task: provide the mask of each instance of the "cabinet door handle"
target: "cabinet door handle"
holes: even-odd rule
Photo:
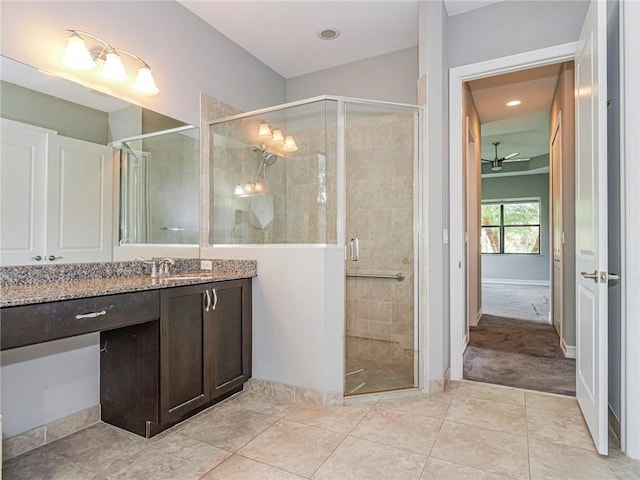
[[[44,258],[40,255],[36,255],[38,256],[31,257],[31,259],[38,261],[40,261]]]
[[[62,256],[58,256],[50,255],[48,258],[49,261],[54,261],[58,259],[62,259],[63,258]]]
[[[104,310],[99,312],[94,312],[83,314],[79,314],[75,315],[75,318],[78,319],[91,318],[95,318],[100,316],[104,316],[108,313]]]
[[[216,291],[216,289],[213,289],[211,290],[214,298],[214,302],[213,305],[212,310],[215,310],[216,308],[217,303],[218,299]]]
[[[206,300],[205,307],[205,311],[208,312],[209,312],[211,305],[211,297],[208,289],[206,290],[205,291]]]

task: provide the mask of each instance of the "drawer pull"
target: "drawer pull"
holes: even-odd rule
[[[99,312],[94,312],[83,314],[77,314],[75,317],[76,319],[93,318],[106,315],[108,313],[104,310]]]
[[[215,310],[217,305],[218,299],[216,289],[212,289],[212,292],[214,300],[212,310]]]

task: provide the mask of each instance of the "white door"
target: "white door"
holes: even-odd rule
[[[606,455],[608,450],[607,421],[607,230],[606,112],[606,2],[592,0],[579,38],[575,69],[576,81],[576,271],[576,338],[577,344],[576,379],[576,395],[599,454]]]
[[[0,265],[19,265],[43,263],[45,252],[45,209],[47,154],[47,137],[52,131],[1,118],[0,129],[1,148],[0,156]]]
[[[61,261],[65,263],[76,262],[111,261],[112,243],[113,151],[111,147],[56,135],[52,135],[50,140],[47,214],[47,244],[46,261],[51,262]]]

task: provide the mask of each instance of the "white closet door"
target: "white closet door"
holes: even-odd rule
[[[48,262],[65,262],[111,261],[112,255],[113,156],[113,148],[79,140],[55,135],[51,138],[49,148],[49,167],[47,213],[47,249],[46,256]]]
[[[47,137],[52,131],[5,119],[0,119],[0,137],[1,141],[0,158],[0,265],[16,265],[44,263],[45,249],[45,207],[47,156]]]

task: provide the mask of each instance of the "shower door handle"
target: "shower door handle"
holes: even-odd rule
[[[359,259],[359,240],[356,236],[350,240],[350,260],[353,261],[358,261]]]

